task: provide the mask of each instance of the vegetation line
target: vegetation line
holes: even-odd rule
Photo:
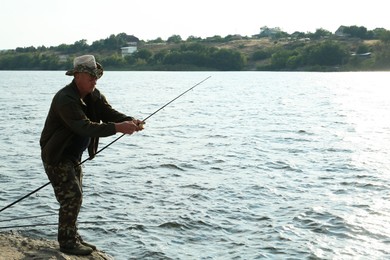
[[[161,71],[200,70],[233,71],[261,70],[274,71],[361,71],[390,70],[390,31],[383,28],[368,30],[362,26],[341,26],[334,34],[322,28],[312,33],[295,32],[291,34],[284,32],[279,28],[269,28],[265,26],[261,28],[259,34],[251,36],[229,35],[225,37],[216,36],[203,39],[199,37],[191,36],[184,40],[178,35],[173,35],[165,41],[160,38],[146,42],[140,41],[137,37],[123,33],[96,41],[89,45],[86,40],[81,40],[69,45],[63,44],[53,47],[26,47],[0,51],[0,70],[65,70],[71,68],[74,56],[87,53],[95,55],[98,61],[103,64],[106,70],[157,70]]]

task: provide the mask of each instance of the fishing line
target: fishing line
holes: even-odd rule
[[[51,216],[59,214],[57,213],[50,213],[52,214],[47,214],[32,216],[24,217],[16,218],[8,219],[0,220],[0,222],[6,222],[13,221],[22,220],[34,218],[37,218]]]
[[[152,113],[144,119],[141,121],[144,122],[151,117],[160,111],[179,98],[196,87],[197,86],[201,84],[210,78],[212,76],[208,76],[208,77],[199,82],[176,97],[168,102],[164,105]],[[52,182],[48,182],[35,190],[26,195],[1,209],[0,212],[1,212],[10,207],[30,196],[48,185]],[[127,134],[123,134],[117,138],[96,152],[95,156],[116,142],[124,136]],[[80,162],[77,166],[76,164],[75,168],[80,166],[87,161],[93,159],[90,157]]]

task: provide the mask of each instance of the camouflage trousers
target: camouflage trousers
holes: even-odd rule
[[[65,160],[56,165],[51,165],[43,163],[47,175],[53,187],[56,198],[60,205],[59,212],[58,239],[60,246],[67,246],[75,244],[78,238],[77,225],[77,219],[82,203],[82,171],[81,166],[77,166],[78,164],[69,160]]]

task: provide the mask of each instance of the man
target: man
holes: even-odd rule
[[[61,252],[76,255],[90,255],[96,247],[82,240],[77,231],[76,222],[82,202],[82,172],[80,164],[82,154],[88,147],[89,159],[93,158],[97,151],[99,137],[111,136],[117,133],[132,134],[143,129],[143,122],[121,113],[111,107],[104,96],[95,86],[97,81],[103,74],[103,68],[95,59],[93,55],[86,55],[74,58],[74,68],[65,74],[74,77],[71,83],[57,92],[52,101],[40,139],[41,155],[46,173],[53,187],[56,198],[60,205],[59,213],[58,240]]]

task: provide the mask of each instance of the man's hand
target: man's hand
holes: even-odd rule
[[[139,127],[139,130],[137,131],[140,131],[144,129],[144,126],[145,122],[141,120],[137,119],[134,119],[132,122]]]
[[[115,123],[115,126],[116,132],[120,132],[126,134],[132,135],[135,131],[136,132],[143,130],[144,126],[143,128],[144,123],[143,121],[136,119],[135,119],[131,121],[126,121],[118,123]]]

